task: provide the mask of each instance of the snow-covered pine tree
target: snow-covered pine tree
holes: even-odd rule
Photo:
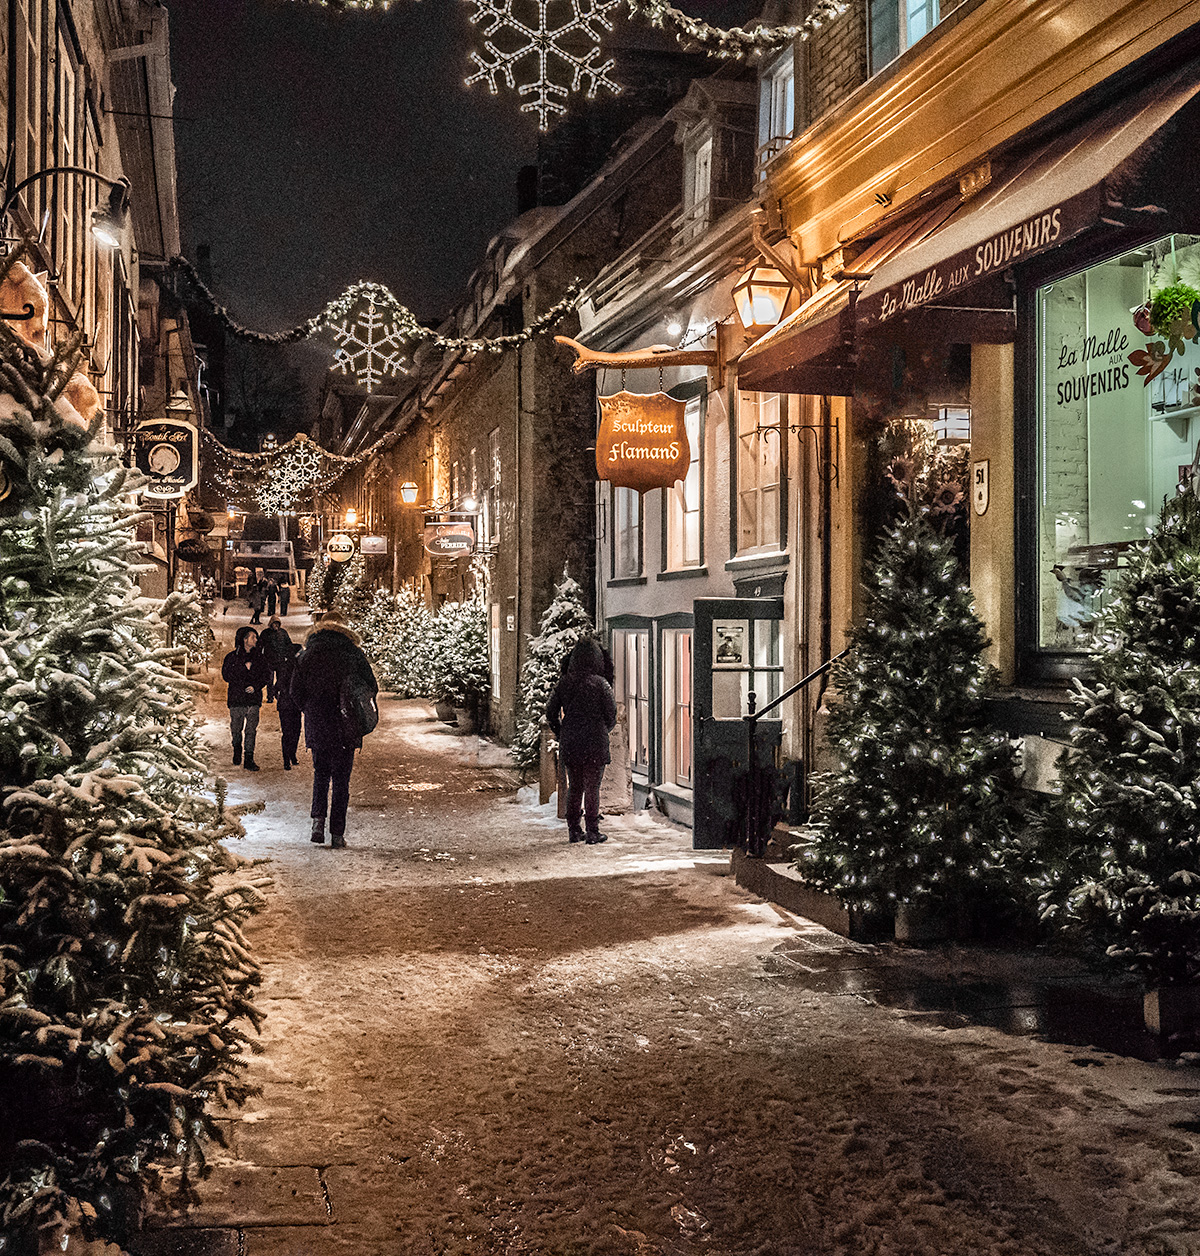
[[[362,618],[371,597],[371,590],[365,584],[365,561],[360,551],[356,549],[349,561],[334,565],[338,570],[334,572],[332,587],[328,574],[326,578],[327,589],[333,588],[328,603],[329,607],[343,613],[349,622]]]
[[[233,812],[204,798],[205,766],[189,686],[169,665],[179,657],[161,644],[163,628],[180,599],[153,604],[139,596],[130,473],[61,397],[80,358],[77,336],[59,347],[49,362],[0,322],[0,854],[0,1230],[16,1250],[65,1250],[70,1231],[120,1239],[125,1207],[165,1164],[183,1164],[185,1184],[204,1168],[204,1141],[222,1138],[210,1110],[245,1099],[244,1064],[248,1028],[260,1021],[251,998],[260,976],[240,930],[261,896],[220,841],[242,832]],[[145,645],[139,626],[158,625],[158,645]]]
[[[537,765],[540,752],[541,723],[544,709],[559,678],[564,660],[578,641],[594,634],[594,624],[584,604],[581,588],[564,567],[563,579],[555,588],[554,597],[542,617],[537,635],[529,639],[527,656],[521,672],[519,706],[515,735],[510,750],[515,763],[523,770]]]
[[[1009,798],[1014,779],[1014,755],[1005,736],[982,726],[982,703],[991,675],[981,655],[987,643],[949,538],[937,527],[939,505],[948,516],[962,495],[938,480],[936,458],[926,449],[924,465],[910,458],[893,465],[892,477],[902,496],[896,521],[886,531],[865,577],[865,620],[850,633],[850,654],[833,669],[836,696],[827,725],[828,745],[839,766],[814,778],[815,804],[809,838],[795,850],[798,867],[808,882],[835,894],[849,907],[890,911],[901,903],[945,913],[953,923],[1005,885],[1003,861],[1014,833]]]
[[[459,602],[446,602],[434,616],[430,635],[431,679],[431,696],[434,700],[477,710],[486,704],[490,691],[490,662],[488,644],[487,606],[478,597]]]
[[[395,692],[401,697],[431,697],[433,692],[433,614],[414,590],[405,587],[393,595],[386,617],[387,636],[372,628],[372,636],[378,638],[369,654],[382,687]]]
[[[333,564],[324,553],[319,553],[314,559],[305,581],[305,601],[311,613],[315,615],[324,611],[328,604],[324,595],[326,577],[330,568]]]
[[[201,593],[194,580],[189,576],[182,576],[175,582],[180,598],[179,608],[171,616],[172,643],[175,647],[184,651],[189,664],[202,670],[209,666],[212,651],[215,645],[215,637],[209,623],[211,603],[202,600]]]
[[[1077,682],[1069,750],[1060,761],[1061,791],[1038,826],[1044,914],[1078,931],[1145,976],[1150,987],[1183,984],[1200,980],[1200,502],[1191,488],[1164,503],[1157,531],[1122,574],[1113,599],[1098,621],[1092,681]]]

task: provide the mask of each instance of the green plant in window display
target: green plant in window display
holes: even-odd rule
[[[1194,320],[1196,307],[1200,304],[1200,291],[1186,282],[1176,282],[1154,293],[1150,303],[1150,322],[1154,331],[1167,338],[1169,342],[1180,341],[1179,346],[1171,345],[1178,352],[1183,352],[1182,340],[1196,340],[1197,328]]]

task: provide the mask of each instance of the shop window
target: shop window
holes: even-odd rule
[[[715,620],[713,624],[712,718],[735,720],[749,714],[749,692],[754,691],[756,710],[760,710],[780,696],[782,677],[782,621],[773,619],[735,620]]]
[[[612,575],[614,579],[639,577],[642,570],[641,496],[636,490],[615,486],[612,490],[612,510],[613,530]]]
[[[701,565],[701,506],[701,419],[703,397],[693,397],[687,403],[685,414],[685,427],[689,445],[690,461],[687,473],[683,480],[665,490],[666,504],[666,570],[678,570]]]
[[[663,661],[663,782],[690,788],[692,784],[692,630],[665,629],[662,635]]]
[[[1137,330],[1132,313],[1153,293],[1180,279],[1200,287],[1200,236],[1171,236],[1040,288],[1037,295],[1038,376],[1037,533],[1038,646],[1051,651],[1085,651],[1093,644],[1094,618],[1107,602],[1132,549],[1154,531],[1163,499],[1174,493],[1183,471],[1191,465],[1200,433],[1199,348],[1185,339],[1162,372],[1145,383],[1129,355],[1165,350],[1165,337]]]
[[[738,392],[737,501],[737,553],[779,549],[781,534],[781,516],[780,454],[783,437],[784,400],[780,394]]]
[[[952,11],[958,8],[962,0],[869,0],[868,7],[870,73],[875,74],[927,34]]]
[[[756,162],[760,177],[765,177],[765,166],[788,145],[795,129],[796,114],[795,107],[795,59],[793,50],[789,48],[764,74],[760,81],[759,115]]]
[[[628,746],[629,762],[632,770],[644,774],[649,771],[650,734],[649,721],[650,705],[649,632],[645,630],[617,630],[612,633],[613,656],[615,669],[615,692],[618,703],[625,703],[628,731]]]

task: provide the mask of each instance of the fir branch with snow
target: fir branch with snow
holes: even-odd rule
[[[221,1136],[211,1111],[246,1098],[245,1055],[260,1019],[252,999],[260,974],[242,936],[242,925],[261,900],[260,888],[221,841],[241,833],[236,813],[205,796],[206,768],[190,694],[198,687],[174,671],[179,654],[161,644],[166,623],[187,604],[177,593],[157,604],[139,596],[133,475],[59,399],[81,356],[71,340],[46,363],[0,322],[0,444],[10,491],[0,504],[0,1105],[0,1232],[58,1246],[78,1226],[92,1237],[119,1238],[123,1207],[168,1166],[182,1166],[185,1184],[204,1171],[205,1143]]]

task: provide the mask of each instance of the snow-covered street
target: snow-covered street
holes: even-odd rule
[[[646,816],[607,819],[607,845],[567,845],[564,827],[518,795],[497,747],[444,729],[425,703],[384,698],[380,730],[369,739],[353,778],[346,851],[308,842],[309,759],[282,771],[273,707],[264,708],[257,775],[230,768],[232,799],[267,803],[249,822],[245,853],[270,858],[275,888],[250,933],[265,970],[263,1052],[250,1066],[264,1093],[231,1122],[231,1152],[217,1155],[202,1207],[143,1237],[135,1253],[243,1253],[247,1256],[418,1254],[840,1256],[1200,1253],[1200,1069],[1189,1063],[1151,1065],[978,1028],[939,1029],[855,995],[809,989],[801,965],[772,963],[773,951],[807,951],[811,974],[856,945],[748,895],[729,877],[727,856],[693,854],[688,833]],[[208,729],[220,763],[228,743],[219,681]],[[307,621],[302,611],[288,621],[295,638]]]

